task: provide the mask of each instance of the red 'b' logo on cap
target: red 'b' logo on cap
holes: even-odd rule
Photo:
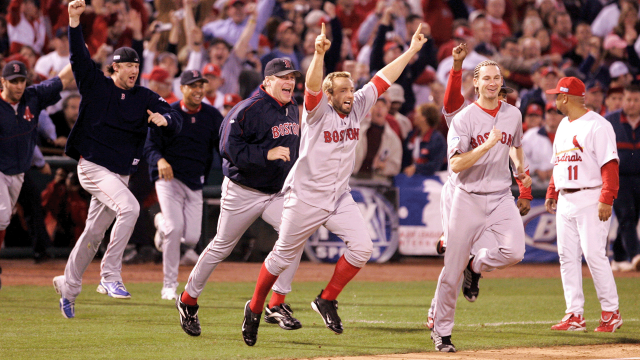
[[[14,72],[15,73],[19,73],[20,71],[20,66],[17,64],[13,64]]]
[[[199,77],[200,76],[198,71],[196,70],[192,70],[192,75],[195,79],[195,77]]]
[[[291,61],[287,59],[283,59],[284,64],[286,68],[291,68],[293,67]]]

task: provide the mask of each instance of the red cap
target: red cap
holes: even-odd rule
[[[167,79],[169,79],[170,75],[167,70],[161,67],[157,66],[155,66],[150,73],[141,75],[145,79],[161,82],[167,82]]]
[[[473,35],[472,31],[467,27],[465,26],[460,26],[455,29],[454,33],[454,37],[460,39],[464,39],[471,38]]]
[[[277,33],[283,33],[288,29],[293,29],[294,25],[292,22],[287,20],[288,21],[284,21],[278,25],[277,29]]]
[[[555,74],[557,77],[558,73],[555,68],[551,66],[549,66],[542,68],[540,71],[542,76],[546,76],[551,73]]]
[[[230,0],[227,2],[227,6],[231,7],[235,5],[237,3],[242,3],[243,5],[246,4],[245,0]]]
[[[221,71],[220,67],[215,64],[211,63],[207,63],[209,64],[206,64],[202,71],[203,75],[212,75],[218,77],[222,76],[221,75]]]
[[[225,93],[223,106],[234,106],[242,100],[240,96],[236,94],[232,93],[228,93],[230,94],[226,94]]]
[[[387,41],[385,45],[384,46],[383,50],[385,53],[400,46],[397,42],[393,41]]]
[[[583,82],[579,79],[575,77],[563,77],[558,83],[556,88],[546,91],[547,94],[559,94],[561,93],[576,96],[585,96],[585,86]]]
[[[551,110],[556,110],[557,112],[557,107],[555,103],[556,102],[549,102],[548,104],[547,102],[545,109],[547,112]]]
[[[533,104],[529,104],[527,108],[526,115],[536,115],[541,116],[544,114],[540,105],[536,103],[531,103]]]

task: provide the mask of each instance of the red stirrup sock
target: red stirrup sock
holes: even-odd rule
[[[329,283],[323,291],[321,297],[323,299],[331,301],[335,300],[340,293],[346,285],[360,270],[360,269],[348,263],[344,256],[341,256],[336,265],[334,273]]]
[[[0,248],[1,248],[5,237],[6,231],[7,230],[1,230],[0,233]]]
[[[273,307],[281,304],[284,303],[286,295],[277,293],[278,292],[273,291],[272,294],[271,298],[269,302],[268,306],[270,309],[273,308]]]
[[[188,291],[184,291],[181,296],[181,302],[187,305],[192,306],[197,305],[197,298],[193,298],[186,292]]]
[[[262,313],[262,309],[264,305],[267,296],[271,288],[277,280],[278,276],[272,275],[266,268],[265,264],[263,262],[260,272],[256,285],[254,293],[250,303],[250,308],[253,313],[258,314]]]

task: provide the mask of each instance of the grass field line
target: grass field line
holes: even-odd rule
[[[473,324],[455,324],[459,326],[472,327],[495,327],[513,325],[535,325],[554,324],[558,322],[558,320],[551,320],[547,321],[532,321],[510,322],[483,323]],[[357,323],[378,324],[390,324],[413,325],[424,325],[426,322],[394,322],[379,320],[353,320]],[[624,322],[636,322],[640,321],[640,319],[631,318],[633,319],[622,318]]]

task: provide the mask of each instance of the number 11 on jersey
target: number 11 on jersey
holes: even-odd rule
[[[577,180],[578,178],[578,166],[576,165],[572,166],[569,166],[568,169],[568,180]]]

